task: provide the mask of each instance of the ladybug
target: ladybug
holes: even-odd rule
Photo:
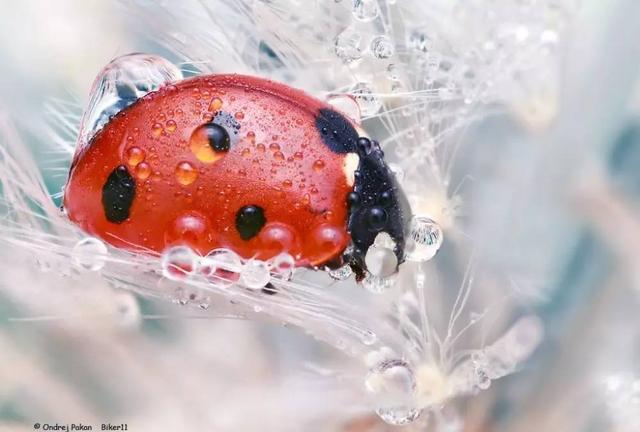
[[[297,266],[335,268],[349,263],[360,280],[366,272],[365,255],[379,233],[385,232],[392,238],[398,263],[403,262],[406,228],[410,212],[408,204],[377,142],[359,134],[354,123],[329,105],[289,86],[256,77],[224,74],[198,76],[160,87],[117,112],[75,153],[65,190],[63,206],[70,220],[86,231],[117,247],[139,251],[161,252],[171,245],[183,244],[204,255],[217,248],[228,248],[245,258],[267,260],[284,251],[294,257]]]

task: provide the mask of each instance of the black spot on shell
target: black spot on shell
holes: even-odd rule
[[[102,189],[102,203],[106,219],[110,222],[115,223],[121,223],[128,219],[130,214],[130,209],[134,199],[136,186],[134,178],[130,174],[125,165],[120,165],[113,170],[108,177]]]
[[[265,224],[266,220],[263,209],[261,207],[254,205],[248,205],[239,209],[236,215],[236,228],[243,240],[249,240],[257,235]]]
[[[230,147],[230,136],[225,127],[215,123],[209,123],[205,125],[205,130],[208,142],[212,149],[217,152],[225,152],[229,151]]]
[[[350,122],[341,114],[328,108],[325,108],[320,110],[316,118],[316,126],[324,143],[332,151],[336,153],[347,153],[354,152],[358,138],[358,134]]]

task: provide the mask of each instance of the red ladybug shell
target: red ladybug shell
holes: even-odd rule
[[[333,112],[328,105],[297,90],[264,79],[234,75],[216,75],[191,78],[150,93],[113,117],[75,156],[65,192],[64,205],[70,219],[88,232],[118,247],[161,252],[170,245],[186,244],[203,255],[217,248],[229,248],[245,258],[268,259],[285,251],[295,257],[299,265],[319,265],[337,258],[349,244],[347,196],[353,189],[353,153],[332,151],[323,134],[342,132],[322,130],[318,118],[321,113]],[[207,141],[207,124],[221,125],[230,136],[229,151],[216,151]],[[349,141],[353,139],[353,125],[348,123]]]

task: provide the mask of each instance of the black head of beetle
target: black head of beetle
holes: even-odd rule
[[[344,260],[350,264],[358,280],[364,278],[366,271],[365,257],[368,250],[380,233],[386,233],[394,242],[394,252],[399,263],[404,261],[406,231],[411,213],[409,204],[393,173],[384,161],[384,155],[377,142],[362,137],[357,140],[356,147],[359,159],[358,167],[355,173],[355,179],[353,191],[347,196],[347,203],[349,207],[348,228],[352,239],[353,247],[348,249],[345,253]]]

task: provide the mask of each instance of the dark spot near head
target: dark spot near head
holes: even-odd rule
[[[239,209],[236,215],[236,228],[243,240],[249,240],[257,235],[265,224],[266,220],[263,209],[261,207],[254,205],[248,205]]]
[[[128,219],[130,214],[130,208],[134,200],[136,186],[135,181],[124,165],[120,165],[113,170],[108,177],[102,189],[102,203],[106,219],[110,222],[115,223],[121,223]]]
[[[348,230],[351,237],[354,249],[347,261],[354,270],[366,271],[366,264],[364,258],[369,248],[374,242],[377,235],[381,232],[387,233],[395,243],[394,251],[399,263],[404,262],[405,235],[411,212],[409,204],[394,175],[385,162],[377,141],[367,139],[371,144],[371,150],[368,154],[357,149],[360,157],[358,167],[355,173],[355,181],[352,193],[359,195],[358,206],[349,205]],[[363,138],[360,142],[362,150],[367,143]]]
[[[219,152],[227,152],[230,148],[230,136],[225,127],[215,123],[209,123],[204,126],[204,130],[209,144],[214,151]]]
[[[375,232],[380,231],[384,228],[386,224],[388,219],[388,215],[386,211],[380,207],[371,207],[368,211],[366,219],[367,226],[369,230]]]
[[[348,153],[354,151],[358,135],[351,123],[341,114],[333,110],[326,108],[322,108],[319,112],[316,118],[316,126],[320,133],[323,142],[335,153]]]

